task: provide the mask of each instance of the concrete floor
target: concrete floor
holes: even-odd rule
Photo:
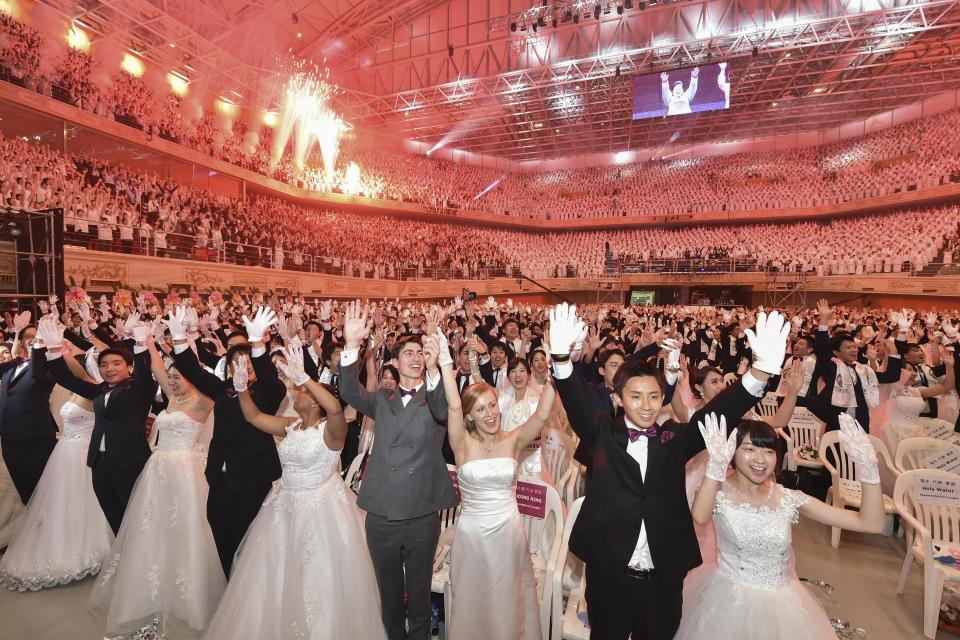
[[[804,520],[794,530],[794,544],[797,556],[797,568],[799,576],[823,580],[835,587],[835,593],[824,603],[830,617],[840,617],[867,631],[868,640],[922,640],[922,566],[914,566],[904,597],[895,596],[895,590],[904,550],[902,539],[844,533],[838,550],[829,546],[829,528]],[[85,611],[84,604],[91,588],[92,578],[70,586],[24,594],[0,590],[0,640],[99,640],[103,638],[103,623]],[[936,638],[946,640],[956,637],[942,632]],[[168,640],[187,640],[185,636]]]

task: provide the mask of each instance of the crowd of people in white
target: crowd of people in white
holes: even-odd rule
[[[544,575],[542,555],[557,552],[531,533],[516,496],[518,478],[558,505],[554,536],[574,517],[567,558],[548,558],[551,572],[580,559],[590,632],[609,639],[730,637],[828,640],[836,636],[825,611],[795,575],[790,530],[801,516],[840,529],[880,534],[884,527],[884,496],[903,471],[885,463],[904,441],[921,436],[955,440],[958,311],[833,308],[825,302],[787,312],[706,307],[534,306],[489,298],[483,303],[457,298],[443,304],[330,300],[223,293],[183,298],[122,291],[96,299],[71,286],[62,307],[56,296],[3,320],[10,339],[0,367],[5,404],[0,407],[0,506],[15,495],[24,506],[0,511],[0,531],[13,532],[0,563],[0,583],[16,591],[39,591],[93,577],[88,609],[106,620],[106,634],[204,633],[206,638],[326,637],[427,638],[431,627],[430,591],[446,580],[448,638],[541,640],[544,625],[571,624],[549,607],[552,575]],[[780,451],[796,414],[816,417],[825,433],[835,431],[860,484],[860,511],[845,510],[778,483]],[[441,538],[439,511],[453,510],[451,538]],[[446,465],[456,468],[456,491]],[[776,395],[772,412],[760,407]]]
[[[0,63],[5,77],[36,91],[170,139],[223,160],[307,189],[414,202],[449,211],[472,210],[533,219],[569,219],[663,215],[705,212],[762,210],[828,205],[938,185],[960,178],[960,166],[953,141],[960,122],[960,112],[956,110],[905,123],[852,139],[812,147],[708,157],[677,157],[640,163],[543,172],[507,171],[369,147],[344,139],[332,176],[324,174],[318,157],[310,156],[305,167],[295,166],[288,152],[271,172],[272,128],[237,120],[165,91],[164,87],[153,88],[122,70],[106,75],[92,55],[71,48],[41,56],[49,47],[41,33],[0,14]],[[358,166],[359,178],[347,169],[352,165]]]

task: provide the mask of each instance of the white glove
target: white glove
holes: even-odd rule
[[[304,370],[304,357],[302,344],[298,338],[292,338],[287,347],[282,350],[287,360],[286,365],[278,361],[277,366],[292,383],[297,386],[301,386],[307,383],[310,379]]]
[[[189,334],[193,337],[199,337],[198,331],[199,323],[199,317],[194,307],[184,306],[184,310],[188,334]]]
[[[232,365],[233,377],[232,377],[234,389],[239,393],[248,390],[249,375],[247,367],[248,359],[246,355],[238,355]]]
[[[22,331],[30,322],[31,314],[32,313],[28,310],[13,316],[13,325],[16,332]]]
[[[847,414],[843,413],[838,416],[840,431],[840,443],[847,456],[855,463],[857,474],[862,483],[871,484],[880,484],[880,477],[876,451],[869,437],[856,420]]]
[[[122,331],[124,336],[133,335],[134,328],[140,323],[140,313],[133,312],[123,323]]]
[[[183,306],[179,305],[174,305],[168,312],[168,320],[161,320],[162,323],[165,324],[170,332],[173,341],[186,339],[186,315]]]
[[[927,313],[925,317],[925,325],[929,328],[935,328],[937,324],[937,313]]]
[[[63,342],[63,330],[55,319],[48,316],[44,316],[39,320],[37,328],[37,335],[47,349],[55,349],[61,347]]]
[[[242,320],[245,326],[248,338],[251,343],[262,341],[265,333],[271,326],[277,323],[277,317],[274,311],[267,306],[261,306],[257,311],[253,320],[251,320],[245,315],[242,316]]]
[[[906,333],[910,327],[910,321],[905,314],[901,312],[891,311],[890,314],[890,321],[897,325],[900,333]]]
[[[492,311],[496,306],[495,298],[493,296],[489,296],[487,299],[486,304],[487,304],[487,308]]]
[[[698,423],[698,427],[705,443],[709,458],[705,473],[706,477],[719,482],[725,481],[728,468],[737,448],[736,443],[737,431],[735,427],[727,437],[726,432],[726,421],[723,415],[718,420],[716,414],[711,413],[704,417],[704,421]]]
[[[775,310],[768,315],[764,311],[758,314],[755,329],[745,329],[745,334],[755,359],[753,366],[759,370],[772,375],[777,375],[781,370],[785,356],[788,337],[790,332],[790,324],[786,323],[783,316]]]
[[[550,310],[550,326],[549,330],[551,350],[552,354],[567,356],[580,335],[587,328],[577,315],[575,305],[571,306],[566,303],[560,303]]]
[[[945,337],[951,340],[955,340],[958,334],[957,329],[949,319],[945,319],[941,325],[941,329]]]
[[[436,336],[439,348],[438,361],[438,366],[441,367],[453,364],[453,359],[450,352],[449,341],[442,331],[438,327],[436,331]]]
[[[332,312],[332,300],[328,300],[323,303],[320,313],[320,318],[322,322],[328,321],[331,316]]]
[[[132,327],[132,334],[135,341],[138,345],[146,345],[151,330],[151,326],[144,322],[139,322]]]

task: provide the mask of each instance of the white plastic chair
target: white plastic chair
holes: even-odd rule
[[[351,462],[344,477],[344,480],[347,486],[358,491],[362,480],[356,477],[360,473],[360,468],[364,459],[364,453],[358,453]]]
[[[459,500],[455,506],[439,511],[441,530],[435,553],[431,586],[432,593],[444,594],[444,608],[446,625],[449,623],[451,610],[452,598],[450,591],[450,555],[456,523],[461,511],[461,506]],[[456,465],[447,464],[447,471],[455,473],[457,469]]]
[[[827,503],[839,508],[853,507],[859,509],[862,495],[854,463],[839,444],[839,430],[825,433],[820,439],[819,450],[820,460],[831,475],[832,484],[827,493]],[[884,444],[878,437],[867,434],[877,453],[889,469],[896,474],[889,452]],[[838,548],[842,529],[838,527],[831,527],[831,546]],[[892,499],[884,494],[883,500],[885,514],[895,513],[896,509]]]
[[[824,427],[824,423],[817,419],[810,411],[803,407],[796,407],[788,425],[790,431],[789,436],[783,428],[776,430],[786,442],[786,454],[783,461],[783,468],[795,473],[800,466],[819,470],[824,467],[822,460],[806,458],[800,454],[803,450],[819,451],[820,440]]]
[[[565,476],[561,479],[560,486],[563,492],[563,498],[565,510],[568,514],[574,502],[585,494],[585,467],[575,460],[572,460],[566,471]]]
[[[557,560],[564,528],[563,506],[558,492],[551,484],[541,481],[526,479],[521,481],[532,485],[544,487],[546,491],[544,515],[542,519],[532,515],[521,515],[530,550],[540,607],[540,619],[543,640],[548,640],[553,588],[552,577]]]
[[[906,438],[899,442],[894,458],[894,464],[900,473],[923,468],[922,461],[933,453],[954,447],[950,442],[936,438],[922,437]]]
[[[759,404],[761,417],[773,417],[776,413],[779,407],[777,401],[777,397],[775,393],[767,393]]]
[[[936,635],[944,581],[956,582],[960,581],[960,572],[952,565],[935,560],[935,547],[960,554],[960,500],[926,499],[919,490],[921,482],[960,483],[960,476],[943,471],[922,469],[906,471],[898,477],[894,491],[894,503],[903,520],[916,533],[907,549],[897,587],[897,595],[903,595],[909,573],[915,560],[924,564],[923,633],[928,638],[934,639]]]
[[[589,627],[582,622],[578,616],[579,612],[587,610],[584,597],[585,581],[585,565],[581,560],[569,552],[569,540],[573,526],[585,499],[581,497],[571,504],[552,573],[552,599],[550,640],[584,640],[590,637]],[[568,594],[566,609],[563,605],[563,594]]]
[[[543,480],[556,488],[559,494],[563,489],[562,482],[570,465],[575,450],[572,439],[566,434],[555,429],[548,429],[541,441],[541,475]]]

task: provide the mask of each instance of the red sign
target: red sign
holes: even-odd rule
[[[522,515],[531,516],[541,520],[545,519],[547,489],[545,485],[526,482],[518,480],[516,490],[516,497],[519,511]]]
[[[450,476],[453,487],[456,493],[458,504],[460,501],[460,494],[459,487],[458,474],[456,470],[451,470],[447,469]]]

